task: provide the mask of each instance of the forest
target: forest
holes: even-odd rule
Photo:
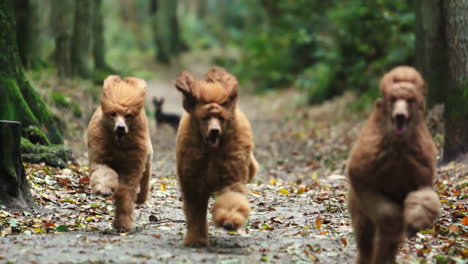
[[[396,256],[397,263],[466,263],[468,256],[468,20],[468,0],[294,0],[0,0],[0,262],[13,263],[353,263],[360,248],[348,203],[351,180],[348,171],[353,149],[367,121],[387,95],[380,79],[393,68],[403,65],[414,67],[422,76],[422,119],[434,144],[434,165],[431,186],[441,204],[441,211],[433,225],[401,241]],[[186,110],[187,95],[177,86],[178,74],[185,70],[199,79],[214,66],[222,67],[239,81],[237,105],[244,112],[252,127],[255,158],[259,165],[258,173],[247,186],[251,217],[237,232],[215,228],[211,201],[208,208],[209,246],[198,249],[185,248],[183,243],[187,222],[184,216],[184,202],[177,176],[176,144],[179,120]],[[142,78],[147,84],[144,111],[147,117],[153,154],[148,201],[135,207],[133,231],[119,233],[111,227],[115,212],[113,196],[95,194],[92,188],[92,156],[88,150],[88,124],[102,101],[104,80],[111,75]],[[416,164],[430,150],[409,148]],[[411,185],[395,179],[387,181],[401,189]],[[375,174],[386,169],[373,167]]]

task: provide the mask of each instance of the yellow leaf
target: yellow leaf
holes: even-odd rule
[[[46,233],[46,232],[43,228],[37,227],[36,226],[33,230],[34,233]]]
[[[252,193],[258,195],[261,193],[255,190],[251,190]]]
[[[276,185],[277,181],[275,180],[277,179],[271,178],[269,182],[270,182],[271,185]]]
[[[321,227],[322,222],[320,216],[317,216],[315,223],[316,223],[316,229],[320,229]]]
[[[281,194],[288,195],[289,193],[290,192],[286,189],[284,188],[280,188],[282,189],[279,189],[279,191]]]
[[[167,189],[165,184],[163,183],[161,183],[160,186],[161,191],[166,191]]]
[[[317,180],[318,178],[318,173],[317,172],[313,172],[311,176],[312,179]]]
[[[297,193],[299,195],[304,193],[305,191],[305,185],[302,184],[298,186]]]

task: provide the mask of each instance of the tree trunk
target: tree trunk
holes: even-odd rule
[[[416,5],[416,61],[417,67],[422,74],[428,85],[428,105],[432,106],[438,103],[443,103],[445,99],[445,90],[441,87],[445,87],[448,79],[448,73],[446,69],[448,63],[447,58],[447,45],[445,38],[444,19],[442,9],[440,6],[441,0],[417,0]]]
[[[35,205],[27,183],[21,159],[20,152],[21,123],[12,121],[0,121],[0,145],[2,146],[0,150],[0,204],[10,208],[21,208],[32,207]]]
[[[91,74],[90,57],[91,53],[92,35],[92,16],[93,0],[76,0],[75,17],[71,49],[71,62],[73,75],[74,74],[84,78],[89,78]]]
[[[159,1],[153,0],[153,9],[156,10],[155,17],[153,20],[153,27],[155,42],[157,48],[156,61],[162,63],[166,64],[170,63],[171,57],[177,56],[181,52],[182,48],[180,37],[180,33],[177,15],[177,6],[178,2],[177,0],[165,1]]]
[[[445,0],[442,7],[445,13],[445,24],[446,38],[448,45],[448,67],[444,70],[448,72],[449,78],[446,89],[445,118],[445,126],[444,161],[451,161],[461,157],[461,155],[468,154],[468,15],[468,0]]]
[[[72,35],[74,16],[74,11],[75,5],[73,0],[51,0],[51,7],[52,5],[50,20],[52,31],[55,41],[55,49],[53,57],[59,76],[64,77],[72,75],[71,46]]]
[[[99,70],[106,71],[112,71],[105,61],[106,48],[105,44],[104,33],[104,25],[102,9],[102,0],[95,0],[94,4],[93,17],[93,49],[94,67]]]
[[[11,0],[0,0],[0,39],[0,120],[11,120],[20,121],[26,127],[30,125],[34,125],[39,127],[44,130],[52,143],[63,143],[62,136],[52,115],[42,100],[29,83],[25,76],[21,65],[16,38],[15,29],[15,23],[13,9],[13,5]]]

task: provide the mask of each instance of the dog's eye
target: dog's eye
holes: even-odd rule
[[[210,116],[206,116],[203,118],[204,121],[208,121],[210,118]]]
[[[408,101],[408,103],[414,103],[415,102],[415,98],[410,98],[406,101]]]
[[[133,117],[131,114],[127,114],[126,116],[125,114],[125,119],[129,119]]]
[[[110,115],[112,117],[116,117],[116,112],[111,112]]]
[[[390,100],[392,103],[396,102],[397,98],[393,96],[391,98],[390,96]]]

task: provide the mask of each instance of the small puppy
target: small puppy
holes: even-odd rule
[[[236,230],[244,225],[250,213],[250,206],[247,198],[248,192],[246,184],[250,182],[258,170],[258,165],[253,155],[254,144],[250,125],[244,114],[236,107],[238,81],[221,67],[214,67],[206,75],[204,80],[197,80],[185,71],[178,75],[174,86],[183,94],[183,106],[187,112],[181,119],[176,144],[177,174],[183,197],[183,204],[187,225],[187,232],[184,242],[184,246],[195,247],[202,247],[208,244],[206,215],[209,197],[213,192],[217,192],[216,198],[212,211],[215,224],[228,230]]]
[[[147,199],[151,174],[151,164],[153,151],[149,135],[148,125],[144,107],[146,88],[146,81],[137,78],[127,77],[122,80],[119,76],[108,76],[104,82],[101,103],[93,115],[88,127],[88,144],[90,175],[90,182],[93,193],[108,195],[113,194],[116,215],[112,226],[120,232],[126,232],[132,229],[134,203],[143,204]]]
[[[170,125],[175,131],[177,131],[179,124],[180,120],[180,116],[178,114],[172,113],[165,113],[163,110],[164,98],[162,97],[159,99],[156,97],[153,98],[153,103],[155,108],[155,112],[156,124],[159,125],[166,123]]]
[[[358,249],[357,263],[365,263],[382,264],[395,263],[395,255],[405,233],[410,236],[416,232],[430,227],[440,212],[440,202],[437,194],[432,189],[432,182],[435,172],[436,150],[425,123],[424,116],[425,100],[424,81],[418,72],[412,67],[401,66],[392,70],[383,77],[380,83],[380,89],[384,97],[377,100],[375,109],[359,136],[357,141],[351,152],[347,168],[351,187],[349,193],[349,206]]]

